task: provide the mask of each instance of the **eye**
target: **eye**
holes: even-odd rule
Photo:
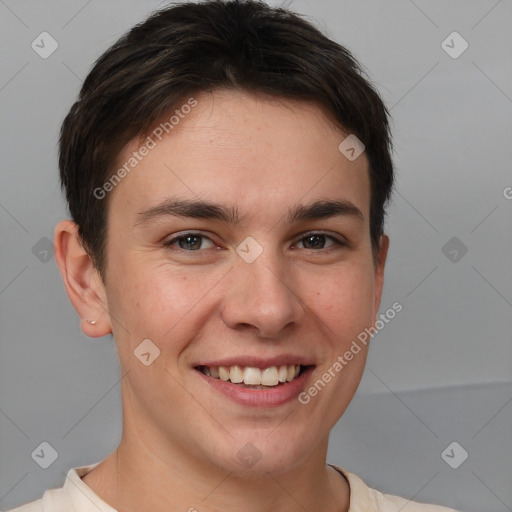
[[[332,236],[319,232],[311,232],[313,233],[308,233],[299,240],[299,243],[303,242],[304,248],[319,249],[326,249],[325,244],[327,240],[331,240],[333,242],[327,249],[335,245],[342,246],[346,246],[347,244],[336,238]]]
[[[202,249],[206,249],[215,247],[214,243],[211,239],[204,235],[196,233],[188,232],[174,238],[164,243],[164,247],[170,247],[189,252],[198,252]],[[327,250],[335,246],[347,246],[347,243],[333,236],[318,232],[312,232],[306,234],[300,238],[298,243],[304,246],[298,248],[313,249],[316,251],[323,250]],[[330,241],[330,246],[325,244]]]
[[[176,237],[171,240],[164,243],[164,246],[169,247],[173,247],[176,243],[178,248],[187,251],[192,252],[196,252],[200,249],[208,248],[203,246],[202,241],[206,240],[211,244],[209,248],[214,246],[213,242],[206,236],[194,233],[186,233],[177,237]]]

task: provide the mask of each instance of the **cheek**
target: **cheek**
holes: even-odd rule
[[[373,274],[371,269],[364,265],[352,265],[337,272],[333,272],[316,282],[314,287],[309,280],[304,281],[305,296],[309,297],[309,306],[316,318],[328,327],[331,339],[335,335],[337,340],[344,340],[351,339],[371,324],[373,304]]]
[[[218,271],[180,268],[160,262],[143,261],[144,255],[119,261],[118,266],[112,271],[108,297],[113,326],[117,332],[119,340],[123,340],[122,350],[133,350],[138,343],[147,338],[151,339],[162,351],[180,353],[192,336],[204,324],[209,311],[208,306],[213,295],[209,292],[222,277],[223,273]]]

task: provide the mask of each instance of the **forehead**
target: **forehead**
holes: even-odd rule
[[[111,194],[111,212],[119,207],[140,210],[160,202],[170,195],[209,200],[228,205],[237,205],[238,209],[258,215],[276,213],[292,204],[310,202],[319,198],[342,198],[356,204],[367,219],[369,208],[369,183],[367,158],[364,153],[354,161],[348,160],[337,148],[347,135],[330,121],[321,108],[311,103],[231,90],[221,90],[197,95],[184,101],[182,105],[194,105],[191,109],[178,106],[149,135],[149,139],[142,138],[134,139],[120,152],[115,168],[130,168]],[[135,159],[137,163],[131,169],[126,163]],[[141,156],[143,145],[150,148]]]

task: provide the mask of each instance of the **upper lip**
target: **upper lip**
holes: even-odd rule
[[[297,365],[308,366],[313,365],[310,359],[306,358],[303,356],[296,356],[288,354],[265,358],[256,356],[250,356],[246,355],[237,357],[236,355],[228,358],[222,359],[209,360],[199,361],[192,365],[195,367],[200,366],[217,367],[221,366],[225,367],[229,367],[237,365],[243,367],[251,367],[263,369],[275,366],[292,365]]]

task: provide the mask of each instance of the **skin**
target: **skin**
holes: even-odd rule
[[[381,298],[389,238],[382,236],[378,265],[372,259],[369,225],[370,187],[366,154],[351,162],[337,149],[346,134],[332,124],[320,108],[312,104],[239,91],[223,90],[195,95],[198,104],[109,194],[107,261],[105,284],[77,239],[76,225],[68,220],[59,223],[55,232],[56,257],[70,299],[80,316],[84,333],[92,337],[114,335],[122,369],[123,433],[118,449],[82,479],[101,497],[120,512],[205,510],[287,511],[304,510],[348,511],[349,489],[346,479],[325,464],[329,432],[349,404],[361,379],[367,355],[365,346],[308,404],[302,405],[295,399],[277,407],[250,407],[236,403],[208,385],[193,363],[246,355],[268,358],[284,354],[305,357],[316,365],[304,388],[309,388],[350,346],[359,333],[375,322]],[[166,216],[141,224],[139,214],[170,196],[214,201],[237,209],[244,220],[235,225],[218,220]],[[287,223],[287,211],[298,203],[307,204],[317,200],[347,200],[359,209],[363,218],[346,215]],[[147,367],[133,353],[143,339],[150,339],[160,350],[159,356]],[[250,235],[264,250],[250,265],[235,250]],[[207,237],[194,240],[200,250],[163,245],[190,230]],[[255,446],[262,458],[250,468],[242,465],[236,453],[249,442]],[[328,237],[311,246],[304,235],[317,230],[348,243],[344,247]],[[117,158],[120,166],[139,148],[140,140],[132,140]]]

